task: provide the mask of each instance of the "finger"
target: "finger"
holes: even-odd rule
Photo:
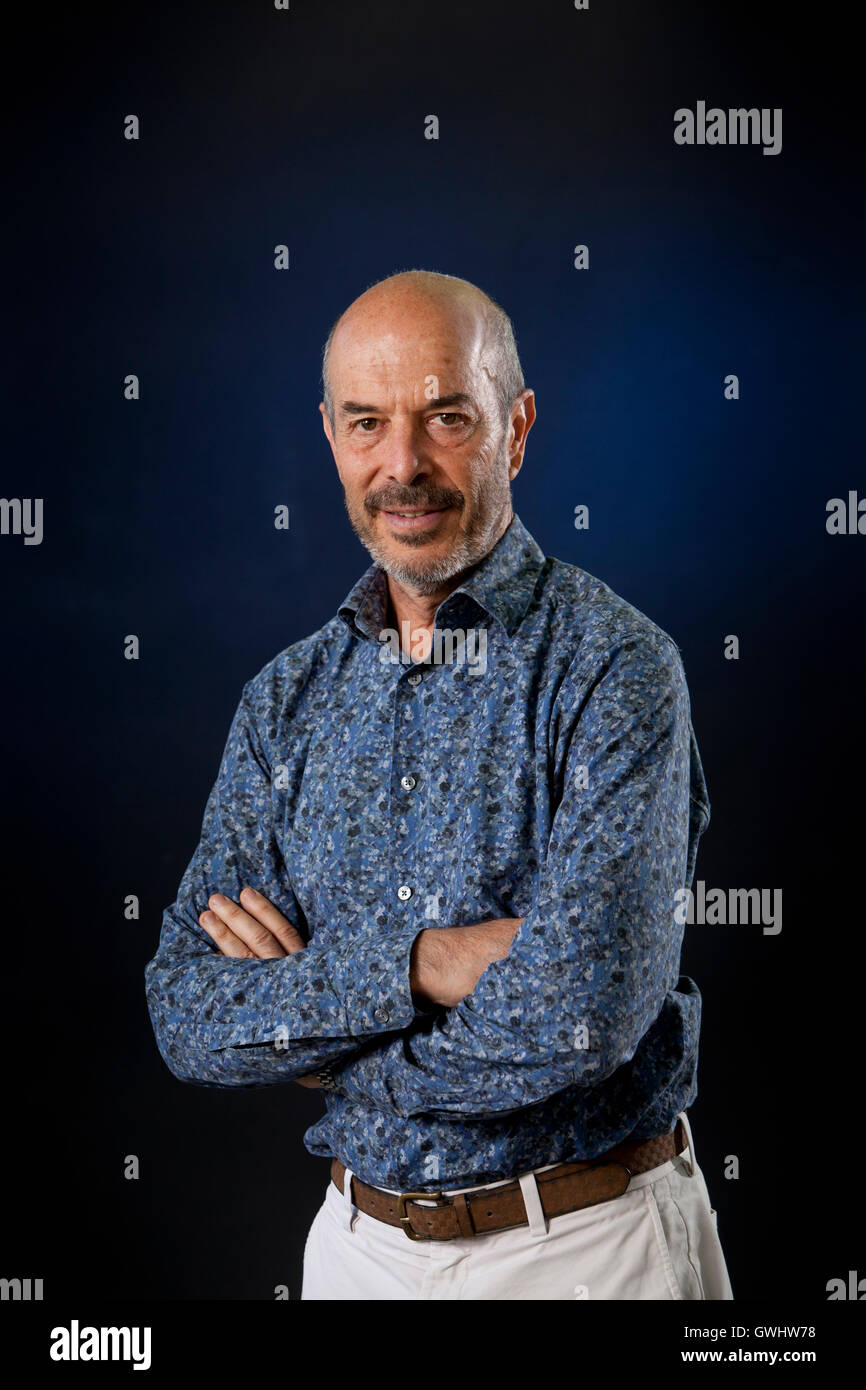
[[[286,917],[262,894],[250,887],[245,887],[241,893],[241,903],[247,911],[273,934],[289,954],[305,948],[306,943],[300,933]]]
[[[199,923],[214,941],[223,955],[234,957],[252,957],[254,953],[244,942],[237,938],[221,919],[214,912],[206,911],[199,916]]]
[[[232,900],[222,894],[217,893],[211,896],[208,902],[209,908],[215,913],[234,935],[247,945],[255,957],[264,959],[286,956],[286,951],[270,931]]]

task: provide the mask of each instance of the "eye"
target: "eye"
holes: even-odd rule
[[[365,417],[352,423],[352,428],[362,427],[369,424],[375,426],[378,422],[375,417]],[[363,432],[373,432],[364,428]]]
[[[440,420],[446,422],[461,422],[465,420],[464,416],[458,413],[440,412],[437,415],[431,418]],[[446,424],[446,428],[451,428],[451,425]]]

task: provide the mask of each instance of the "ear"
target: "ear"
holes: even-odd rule
[[[509,480],[513,481],[522,467],[525,447],[527,437],[536,417],[533,391],[527,387],[517,398],[511,408],[508,436]]]
[[[322,418],[324,431],[336,461],[336,453],[332,428],[325,407],[324,402],[320,402],[319,409]]]

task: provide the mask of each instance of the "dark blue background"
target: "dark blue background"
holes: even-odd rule
[[[45,498],[44,544],[0,536],[3,587],[6,1102],[4,1274],[45,1278],[46,1295],[270,1298],[277,1283],[299,1295],[302,1243],[328,1177],[300,1139],[322,1100],[296,1086],[238,1095],[181,1086],[157,1055],[144,1002],[143,969],[191,852],[242,684],[278,651],[323,624],[369,560],[351,532],[318,412],[320,350],[332,320],[374,279],[413,266],[475,281],[510,312],[539,415],[515,491],[515,508],[545,551],[595,573],[675,636],[683,652],[714,814],[696,868],[708,885],[784,888],[784,928],[692,926],[682,966],[704,992],[700,1088],[692,1122],[738,1298],[825,1298],[826,1280],[863,1265],[862,1227],[827,1164],[850,1177],[845,1142],[859,1068],[864,537],[826,535],[826,499],[866,487],[860,450],[862,158],[852,138],[855,85],[844,56],[851,37],[781,6],[595,1],[584,14],[564,3],[351,5],[295,2],[287,14],[257,3],[37,14],[11,45],[4,270],[11,334],[5,374],[3,496]],[[672,112],[702,99],[710,105],[783,107],[783,149],[676,147]],[[141,921],[123,920],[126,894],[141,895]],[[124,115],[140,115],[140,142],[123,140]],[[274,271],[273,246],[288,243],[292,269]],[[127,633],[141,636],[141,661],[121,657]],[[575,244],[589,244],[590,271],[571,268]],[[140,376],[141,402],[123,400],[123,378]],[[276,504],[290,506],[290,532],[271,527]],[[123,1180],[124,1155],[140,1156],[140,1181]],[[722,659],[726,634],[740,635],[740,661]],[[723,399],[725,374],[740,376],[740,401]],[[590,531],[573,529],[576,504],[590,505]],[[429,112],[442,122],[438,143],[422,138]],[[722,1176],[727,1154],[740,1156],[739,1181]]]

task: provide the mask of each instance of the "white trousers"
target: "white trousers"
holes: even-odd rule
[[[620,1197],[545,1221],[533,1172],[519,1177],[530,1225],[449,1241],[415,1242],[401,1231],[361,1212],[349,1201],[350,1173],[346,1172],[343,1195],[332,1181],[311,1226],[304,1252],[302,1300],[731,1300],[733,1295],[706,1184],[697,1162],[689,1121],[682,1111],[689,1146],[680,1156],[634,1178]],[[474,1189],[444,1189],[450,1193]]]

